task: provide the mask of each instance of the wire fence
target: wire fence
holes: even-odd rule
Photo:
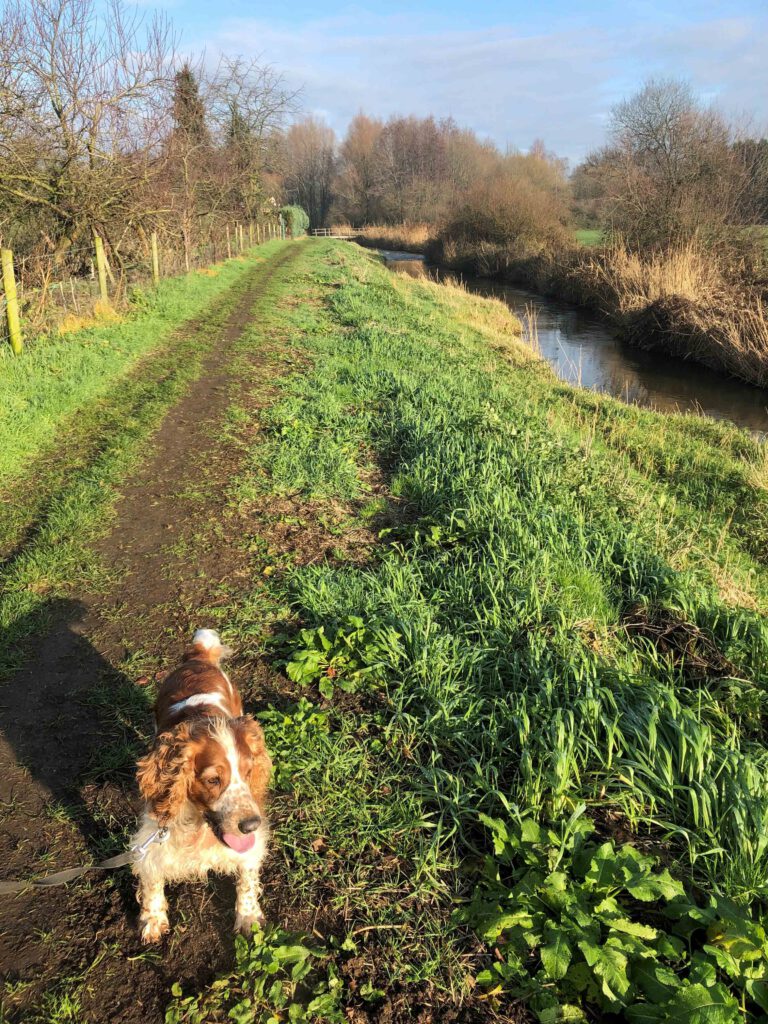
[[[136,290],[156,285],[160,279],[192,271],[203,271],[222,260],[238,256],[249,248],[272,238],[285,237],[285,226],[280,219],[215,224],[210,227],[203,238],[190,243],[190,234],[181,227],[160,232],[126,231],[118,242],[106,243],[97,235],[67,246],[58,251],[18,255],[7,249],[2,249],[2,291],[0,295],[0,338],[19,355],[27,338],[74,330],[109,310],[118,310],[129,303]]]

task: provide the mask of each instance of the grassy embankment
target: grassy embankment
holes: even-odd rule
[[[42,624],[37,616],[91,566],[87,552],[89,541],[106,526],[119,484],[145,451],[146,441],[163,415],[200,371],[251,272],[282,245],[268,242],[248,256],[163,282],[157,290],[137,296],[127,318],[56,338],[46,338],[29,344],[20,358],[2,349],[0,380],[0,498],[4,512],[0,524],[0,629],[4,638],[0,650],[0,672],[6,672],[24,655],[17,642]]]
[[[425,254],[437,263],[470,274],[508,279],[603,312],[624,337],[641,348],[658,348],[678,357],[688,358],[763,387],[768,387],[768,315],[766,311],[764,271],[757,270],[745,276],[737,264],[726,274],[707,251],[691,243],[663,254],[640,256],[620,244],[602,242],[598,231],[578,231],[573,239],[565,233],[559,245],[544,245],[537,239],[519,239],[506,242],[440,235],[430,238],[427,225],[369,226],[359,233],[365,245],[394,248]]]
[[[387,274],[372,257],[346,245],[315,242],[291,281],[292,301],[276,310],[290,340],[311,362],[282,383],[283,397],[267,415],[271,441],[253,449],[229,499],[240,515],[252,504],[290,514],[290,501],[310,502],[314,519],[331,518],[339,535],[385,519],[389,524],[364,565],[341,542],[334,558],[297,568],[273,546],[254,562],[251,589],[217,600],[216,613],[236,638],[259,642],[305,691],[305,698],[266,717],[276,767],[277,851],[297,907],[316,911],[317,936],[302,945],[274,931],[239,949],[236,972],[201,993],[184,992],[169,1010],[168,1021],[242,1019],[294,1002],[293,1015],[342,1020],[345,1005],[370,1014],[399,992],[410,1006],[471,1000],[476,1010],[550,1021],[615,1011],[620,1020],[755,1021],[768,1007],[768,953],[760,910],[768,892],[768,760],[764,734],[765,678],[768,667],[768,470],[765,452],[744,433],[721,423],[639,410],[560,384],[520,343],[506,309],[446,288]],[[383,474],[390,498],[370,491]]]

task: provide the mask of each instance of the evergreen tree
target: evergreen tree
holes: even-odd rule
[[[173,114],[176,133],[182,134],[192,143],[204,143],[208,141],[208,130],[206,124],[204,104],[200,96],[199,85],[194,73],[186,62],[174,78]]]

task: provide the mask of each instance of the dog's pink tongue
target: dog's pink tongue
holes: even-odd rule
[[[245,853],[253,847],[255,840],[255,836],[253,833],[245,835],[241,834],[223,833],[222,838],[226,845],[235,851],[241,853]]]

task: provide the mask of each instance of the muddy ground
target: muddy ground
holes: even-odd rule
[[[118,852],[136,817],[138,802],[127,753],[144,748],[151,731],[149,706],[125,668],[138,650],[161,671],[171,665],[198,622],[194,610],[211,607],[218,586],[236,572],[241,549],[224,531],[205,550],[189,551],[182,542],[202,522],[223,522],[226,484],[237,467],[238,451],[219,436],[226,411],[234,400],[253,411],[268,401],[280,361],[267,339],[249,355],[247,381],[233,377],[231,357],[246,327],[259,318],[259,301],[267,302],[270,277],[296,255],[292,249],[274,258],[270,273],[257,273],[244,291],[199,379],[163,420],[144,463],[123,488],[112,530],[97,548],[113,582],[98,593],[73,589],[68,599],[50,604],[51,629],[36,642],[26,665],[2,690],[0,716],[0,872],[5,879],[49,872]],[[164,944],[148,951],[137,939],[134,882],[126,869],[70,885],[0,898],[0,963],[6,987],[2,1018],[9,1021],[57,1019],[64,993],[80,987],[85,1020],[133,1024],[161,1021],[172,982],[201,984],[232,963],[234,890],[230,880],[179,887],[169,894],[175,928]],[[285,683],[264,665],[233,665],[247,677],[252,711],[273,699]]]

